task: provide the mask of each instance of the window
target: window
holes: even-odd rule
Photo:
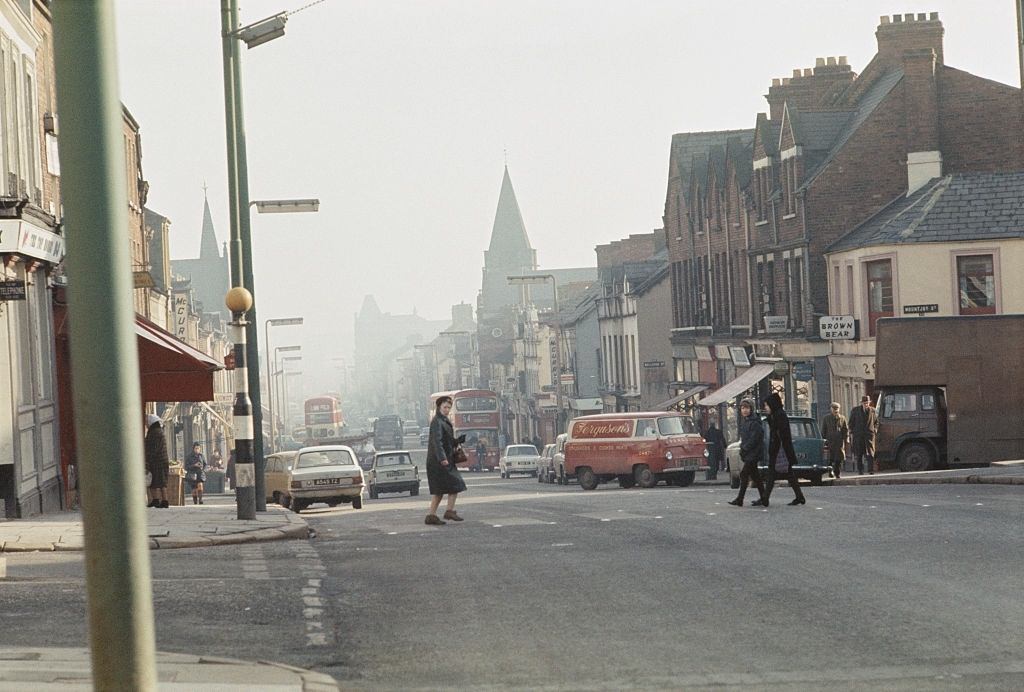
[[[698,361],[695,359],[678,359],[674,359],[675,371],[675,377],[678,382],[693,383],[699,382],[699,372]]]
[[[847,314],[852,315],[854,314],[854,270],[852,265],[847,265],[847,285],[846,289],[847,305]]]
[[[933,394],[922,394],[920,404],[920,410],[925,411],[931,411],[935,410],[936,406],[935,397]]]
[[[995,314],[996,310],[995,296],[994,265],[992,255],[957,256],[957,278],[959,297],[959,315]]]
[[[791,295],[791,320],[794,328],[803,328],[803,307],[802,284],[802,257],[797,257],[792,260],[790,276],[791,287],[790,291]]]
[[[654,419],[640,419],[637,423],[635,434],[636,437],[653,437],[657,436],[657,431]]]
[[[658,426],[659,432],[664,435],[696,434],[696,428],[693,422],[692,418],[683,416],[674,416],[672,417],[664,417],[658,419]]]
[[[840,310],[841,300],[841,292],[840,285],[841,281],[840,272],[840,268],[837,264],[833,266],[832,295],[830,310],[834,311],[829,314],[836,314]]]
[[[917,410],[917,395],[912,393],[895,393],[884,396],[882,407],[882,418],[890,418],[896,413],[912,412]]]
[[[876,336],[876,323],[879,318],[893,316],[893,289],[891,259],[867,262],[866,269],[868,296],[868,306],[869,336]]]

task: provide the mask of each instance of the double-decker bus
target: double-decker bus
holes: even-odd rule
[[[467,456],[467,462],[461,465],[471,470],[493,470],[497,468],[500,456],[499,441],[500,418],[498,394],[494,391],[478,389],[466,389],[432,394],[430,400],[431,417],[434,411],[437,399],[443,396],[450,396],[454,400],[450,416],[456,437],[465,433],[467,439],[463,446]],[[481,458],[476,451],[482,442],[486,447],[486,452]]]
[[[304,410],[306,429],[306,437],[304,443],[308,445],[316,444],[318,440],[341,437],[344,427],[344,420],[339,399],[332,395],[322,395],[306,399],[304,406]]]

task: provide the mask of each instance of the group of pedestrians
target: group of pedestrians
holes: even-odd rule
[[[840,411],[840,404],[836,402],[831,403],[831,412],[822,419],[821,431],[822,437],[827,441],[829,450],[829,459],[835,478],[840,478],[846,460],[845,449],[848,441],[855,462],[858,474],[863,474],[866,467],[868,475],[875,472],[875,440],[878,428],[878,420],[876,412],[871,406],[871,398],[865,395],[861,400],[861,404],[852,410],[848,421]]]
[[[169,475],[169,459],[166,440],[161,419],[153,414],[147,414],[145,418],[146,429],[144,447],[144,455],[147,483],[148,508],[168,508],[167,489]],[[186,474],[185,478],[190,488],[194,504],[203,504],[204,484],[206,480],[207,461],[201,451],[201,443],[195,442],[184,464]]]
[[[752,480],[759,492],[759,498],[751,503],[752,506],[768,507],[776,478],[784,476],[796,496],[790,505],[807,504],[794,470],[797,459],[793,446],[789,420],[779,394],[773,392],[764,403],[769,430],[769,436],[767,467],[767,480],[761,478],[759,466],[764,454],[764,431],[753,400],[748,398],[741,400],[739,425],[741,468],[739,495],[728,503],[735,506],[743,506],[747,486]]]

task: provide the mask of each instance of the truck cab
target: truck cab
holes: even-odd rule
[[[876,438],[875,456],[880,464],[895,465],[902,471],[922,471],[946,466],[946,429],[947,415],[944,390],[939,387],[893,387],[880,389],[877,404],[879,426]]]

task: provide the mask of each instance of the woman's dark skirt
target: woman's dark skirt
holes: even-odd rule
[[[459,471],[454,466],[444,467],[438,462],[427,461],[427,476],[430,495],[443,495],[460,493],[466,490],[466,485]]]

